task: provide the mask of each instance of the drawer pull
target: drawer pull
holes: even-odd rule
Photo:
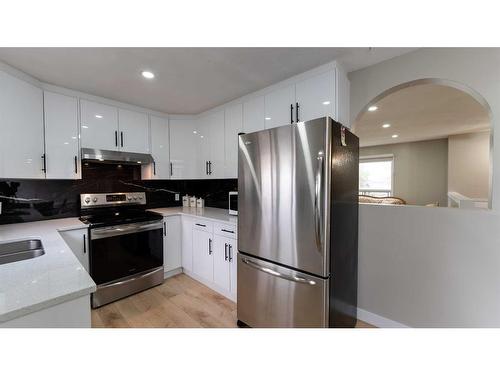
[[[195,225],[202,227],[207,227],[205,226],[207,225],[203,224],[196,223]]]
[[[231,230],[223,229],[220,230],[223,232],[230,233],[234,234],[235,232]]]

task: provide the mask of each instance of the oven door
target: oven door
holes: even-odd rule
[[[110,227],[96,228],[90,229],[90,275],[98,286],[115,280],[120,279],[155,268],[163,266],[163,229],[162,220],[156,220],[154,221],[121,225]]]

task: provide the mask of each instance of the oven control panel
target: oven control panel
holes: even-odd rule
[[[146,196],[145,192],[129,192],[125,193],[109,193],[87,194],[80,194],[81,204],[81,208],[90,207],[110,206],[127,205],[146,205]]]

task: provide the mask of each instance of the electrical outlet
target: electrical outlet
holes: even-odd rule
[[[180,194],[176,193],[175,196],[175,201],[179,201],[180,199]]]

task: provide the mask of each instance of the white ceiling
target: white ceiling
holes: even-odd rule
[[[372,112],[366,111],[356,120],[353,129],[360,139],[360,146],[368,146],[417,141],[423,140],[445,138],[451,135],[490,130],[490,121],[488,111],[470,95],[458,89],[434,84],[424,84],[405,88],[392,93],[375,103],[379,110]],[[390,128],[381,128],[384,123],[392,124]],[[397,139],[392,138],[392,134],[399,134]]]
[[[344,63],[348,71],[353,71],[408,52],[416,48],[212,48],[0,48],[0,60],[44,82],[168,113],[187,114],[196,114],[336,59]],[[150,70],[156,74],[155,79],[148,81],[140,76],[141,70]]]

